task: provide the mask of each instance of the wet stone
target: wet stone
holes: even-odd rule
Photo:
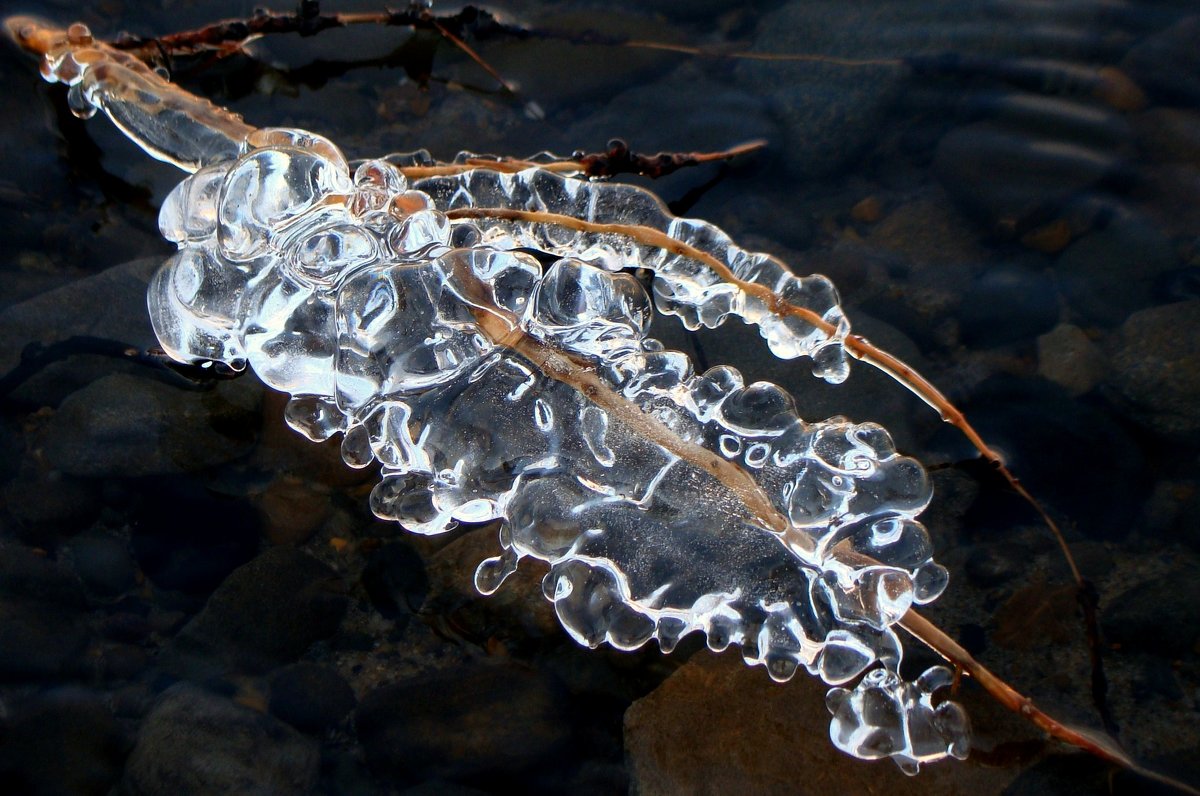
[[[35,602],[0,598],[0,676],[13,679],[46,679],[78,673],[82,666],[81,657],[89,641],[90,633],[85,621],[79,614],[59,606],[45,605]]]
[[[15,422],[9,418],[0,419],[0,483],[7,482],[17,475],[22,458],[22,454],[24,447],[23,435]]]
[[[260,521],[259,514],[246,502],[213,494],[191,479],[171,477],[139,480],[129,511],[132,532],[131,547],[140,568],[157,587],[191,596],[206,596],[235,569],[253,558],[258,551]]]
[[[24,538],[32,543],[49,544],[62,534],[74,532],[90,524],[96,517],[100,507],[96,485],[86,480],[67,475],[59,471],[48,470],[28,458],[21,460],[18,476],[4,486],[3,493],[6,508],[18,522]]]
[[[85,616],[83,591],[77,578],[57,563],[36,555],[22,545],[0,543],[0,677],[23,680],[51,678],[78,672],[83,664],[81,656],[92,635]]]
[[[420,610],[429,589],[429,584],[420,555],[407,542],[391,542],[373,553],[364,568],[362,576],[362,584],[374,608],[385,616],[393,619],[405,614]]]
[[[780,132],[760,96],[706,77],[693,65],[686,65],[660,81],[633,86],[612,98],[602,111],[571,127],[562,138],[565,145],[601,151],[612,137],[622,138],[636,151],[646,153],[684,149],[692,151],[715,151],[752,139],[779,140]],[[672,195],[681,195],[690,187],[699,185],[712,178],[706,169],[696,169],[673,176]],[[696,103],[696,97],[704,97],[703,103]],[[747,164],[735,161],[736,168]]]
[[[1168,239],[1151,222],[1124,216],[1078,239],[1058,256],[1054,270],[1059,287],[1071,308],[1090,323],[1106,327],[1111,327],[1151,303],[1156,287],[1163,275],[1176,268],[1178,260]]]
[[[320,733],[339,723],[356,705],[355,695],[347,682],[332,668],[315,663],[303,662],[285,667],[274,673],[270,680],[269,710],[271,714],[305,733]]]
[[[1159,698],[1174,702],[1184,699],[1185,695],[1180,683],[1179,678],[1170,661],[1160,658],[1147,656],[1141,663],[1140,670],[1131,683],[1131,694],[1140,704],[1152,699]]]
[[[1061,324],[1037,338],[1038,374],[1066,388],[1074,397],[1089,393],[1106,375],[1106,361],[1103,353],[1081,328],[1070,324]]]
[[[1189,16],[1166,29],[1149,36],[1132,48],[1121,63],[1121,68],[1153,98],[1167,105],[1200,105],[1200,89],[1195,78],[1200,69],[1200,56],[1194,44],[1200,37],[1200,16]]]
[[[79,579],[58,562],[25,546],[0,540],[0,597],[23,599],[74,609],[82,609],[86,603]]]
[[[342,583],[335,573],[322,562],[296,549],[274,547],[232,573],[210,598],[203,611],[184,627],[159,660],[166,669],[191,677],[207,677],[231,671],[261,673],[298,659],[312,644],[335,633],[347,608]]]
[[[122,789],[133,796],[171,796],[186,793],[302,794],[312,791],[316,785],[319,765],[318,745],[276,719],[241,706],[226,699],[188,685],[177,685],[165,692],[141,726],[135,747],[129,757]]]
[[[989,445],[1003,454],[1009,467],[1044,505],[1067,514],[1090,539],[1124,538],[1130,531],[1145,485],[1141,479],[1145,462],[1142,451],[1128,431],[1106,413],[1085,402],[1073,399],[1060,387],[1044,380],[997,376],[983,383],[968,400],[958,402],[959,406]],[[990,528],[1009,530],[1014,524],[1028,521],[1028,506],[1013,495],[988,492],[974,505],[970,520],[979,534]],[[1096,494],[1121,495],[1121,500],[1097,501]],[[1104,462],[1104,467],[1080,466],[1092,462]]]
[[[1200,300],[1192,300],[1146,309],[1131,315],[1120,328],[1112,358],[1112,369],[1108,382],[1119,402],[1127,406],[1132,416],[1160,433],[1189,436],[1200,433]]]
[[[1107,773],[1086,755],[1069,754],[1048,757],[1021,773],[1005,792],[1005,796],[1052,796],[1069,794],[1110,792]]]
[[[1155,283],[1154,298],[1163,303],[1170,303],[1200,298],[1200,266],[1188,266],[1186,267],[1168,270],[1161,273]]]
[[[897,207],[886,215],[878,225],[872,229],[868,239],[873,246],[901,255],[916,269],[929,270],[931,266],[953,265],[968,278],[973,270],[970,266],[985,259],[986,253],[979,244],[978,234],[968,220],[952,206],[943,192],[937,191],[929,196],[918,198]],[[934,273],[941,273],[950,269],[937,269]]]
[[[107,681],[121,681],[134,679],[144,671],[149,663],[149,657],[146,651],[140,647],[130,644],[111,643],[101,645],[95,652],[94,670]]]
[[[130,746],[129,740],[99,696],[74,689],[59,689],[37,697],[17,710],[14,715],[0,725],[0,789],[7,793],[54,796],[61,794],[107,794],[119,778]]]
[[[966,560],[966,574],[976,584],[983,587],[991,587],[1005,583],[1024,570],[1028,559],[1028,553],[1017,544],[1000,543],[976,545]]]
[[[971,347],[995,346],[1033,337],[1052,328],[1058,319],[1059,309],[1052,280],[1045,274],[1023,266],[1010,264],[991,267],[977,278],[963,297],[958,313],[961,333],[964,342]]]
[[[439,778],[495,786],[499,782],[529,784],[550,771],[546,766],[567,744],[571,731],[571,718],[558,682],[521,665],[496,661],[439,671],[379,689],[365,696],[355,714],[356,727],[370,766],[377,775],[401,784]]]
[[[1182,655],[1192,651],[1200,639],[1200,569],[1193,565],[1183,565],[1169,572],[1136,585],[1113,598],[1105,600],[1101,620],[1105,638],[1112,643],[1120,644],[1123,652],[1133,653],[1142,651],[1170,656]],[[1164,606],[1171,606],[1171,610],[1164,610]]]
[[[1154,108],[1136,116],[1134,124],[1138,134],[1139,147],[1148,157],[1161,162],[1189,163],[1200,167],[1200,112],[1188,109],[1172,108]]]
[[[522,93],[527,97],[534,97],[547,107],[568,106],[582,102],[595,103],[628,86],[648,83],[666,72],[678,61],[660,52],[642,49],[625,49],[616,57],[597,57],[595,52],[568,42],[547,39],[539,41],[515,40],[494,42],[488,49],[486,57],[491,65],[505,76],[520,76]],[[592,30],[603,36],[642,38],[667,41],[680,38],[678,33],[670,23],[639,13],[599,13],[557,4],[537,3],[524,18],[538,28],[553,30]],[[456,70],[445,73],[471,84],[478,82],[478,67],[464,60]],[[489,108],[485,129],[493,129],[498,125],[496,108]],[[529,148],[530,141],[517,141],[517,149]],[[440,116],[440,108],[433,107],[429,116]],[[545,124],[533,128],[540,138]],[[422,140],[436,140],[436,136],[430,136]],[[447,122],[446,117],[434,121]]]
[[[145,294],[150,275],[161,265],[161,259],[156,257],[136,260],[120,265],[5,309],[0,314],[0,373],[7,373],[20,361],[21,353],[30,342],[46,345],[75,336],[86,335],[148,348],[156,344],[145,308]]]
[[[331,512],[331,496],[329,490],[318,484],[289,474],[278,477],[257,498],[257,503],[264,516],[266,537],[276,544],[293,545],[302,544],[313,536],[328,518]]]
[[[1141,762],[1147,769],[1173,778],[1177,781],[1190,785],[1200,780],[1200,748],[1193,746],[1166,754],[1155,755]],[[1111,790],[1114,796],[1169,796],[1180,789],[1165,784],[1152,782],[1132,772],[1121,770],[1114,772],[1111,781]]]
[[[766,93],[773,111],[783,124],[786,168],[793,176],[807,178],[836,172],[875,139],[887,109],[897,96],[905,73],[900,65],[867,65],[852,70],[835,64],[741,61],[735,71],[741,85],[757,93]],[[880,30],[904,15],[901,3],[883,3],[851,7],[839,2],[797,2],[786,5],[761,19],[752,50],[779,53],[818,53],[857,59],[893,56],[876,42]]]
[[[210,391],[186,391],[157,381],[117,373],[98,380],[67,398],[53,417],[40,441],[48,464],[71,475],[133,477],[197,471],[237,459],[250,450],[258,424],[258,403],[262,389],[246,379],[223,382]]]
[[[1031,138],[1021,131],[991,122],[979,122],[953,129],[937,146],[933,171],[948,192],[968,210],[992,227],[1009,230],[1036,213],[1055,209],[1076,193],[1095,185],[1117,166],[1118,158],[1114,153],[1068,142]]]
[[[66,546],[66,553],[72,564],[73,569],[90,592],[101,598],[114,598],[133,588],[136,582],[137,568],[124,540],[102,532],[89,532],[73,538]]]

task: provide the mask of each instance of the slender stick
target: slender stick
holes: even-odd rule
[[[481,157],[468,159],[462,163],[438,163],[433,165],[401,167],[401,172],[411,180],[459,174],[478,169],[486,169],[503,173],[515,173],[529,168],[599,178],[631,173],[656,178],[664,176],[680,169],[718,161],[725,161],[763,149],[768,143],[764,140],[755,140],[714,152],[658,153],[650,156],[634,152],[620,139],[614,139],[606,152],[580,155],[572,159],[546,162],[540,162],[511,158],[490,159]]]

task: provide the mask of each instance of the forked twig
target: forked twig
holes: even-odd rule
[[[707,163],[729,160],[766,148],[766,140],[755,140],[716,152],[658,153],[650,156],[632,151],[624,141],[614,138],[605,152],[575,155],[572,159],[542,162],[510,158],[470,158],[461,163],[456,163],[401,167],[400,171],[410,180],[459,174],[478,169],[487,169],[503,173],[515,173],[530,168],[537,168],[558,173],[579,174],[593,178],[605,178],[623,174],[636,174],[653,178],[663,177],[678,170]]]

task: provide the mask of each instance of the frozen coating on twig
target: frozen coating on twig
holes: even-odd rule
[[[476,171],[409,184],[396,165],[376,159],[351,170],[332,143],[300,130],[257,130],[239,160],[204,167],[173,191],[161,210],[161,231],[181,249],[155,277],[150,294],[151,315],[165,349],[182,360],[211,359],[252,367],[267,384],[293,395],[287,420],[313,440],[344,432],[343,456],[353,467],[380,461],[383,478],[372,494],[373,511],[418,533],[438,534],[462,522],[501,520],[501,554],[480,564],[475,583],[485,594],[497,589],[524,556],[541,559],[551,567],[543,586],[565,628],[581,643],[634,649],[653,639],[669,651],[685,633],[703,632],[713,650],[739,645],[745,658],[785,681],[801,666],[832,684],[845,684],[878,663],[894,675],[869,691],[902,705],[882,724],[855,710],[836,711],[834,739],[855,755],[892,756],[906,768],[967,750],[965,715],[948,703],[936,708],[895,676],[902,650],[892,628],[912,606],[935,599],[947,580],[916,517],[930,499],[929,485],[918,463],[897,454],[882,427],[839,420],[805,424],[785,392],[767,383],[745,385],[732,367],[694,374],[688,359],[645,336],[653,307],[639,282],[614,270],[623,264],[654,268],[658,295],[689,323],[717,325],[731,315],[759,323],[771,344],[791,355],[817,355],[838,342],[808,324],[781,324],[765,305],[695,260],[618,235],[579,233],[554,227],[449,218],[440,208],[503,201],[661,227],[725,258],[726,266],[841,320],[834,291],[824,277],[795,278],[773,259],[743,252],[705,222],[671,219],[654,196],[628,186],[589,184],[532,168],[514,175]],[[562,256],[544,271],[525,248]]]

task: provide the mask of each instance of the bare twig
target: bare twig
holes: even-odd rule
[[[401,171],[411,180],[458,174],[479,169],[487,169],[505,173],[514,173],[530,168],[537,168],[553,172],[574,174],[595,178],[603,178],[630,173],[658,179],[681,169],[712,162],[725,161],[763,149],[767,144],[762,140],[751,141],[728,149],[714,152],[662,153],[647,155],[634,152],[620,138],[610,141],[608,150],[602,153],[580,154],[571,159],[545,162],[508,158],[471,158],[462,163],[402,167]]]

